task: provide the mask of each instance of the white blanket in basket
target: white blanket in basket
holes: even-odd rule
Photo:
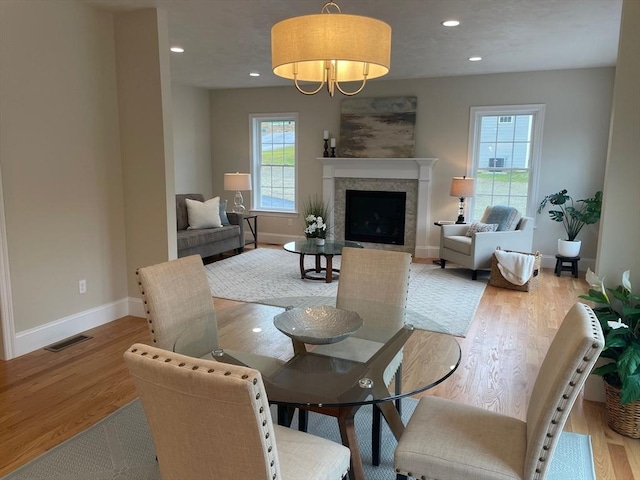
[[[495,254],[498,268],[505,279],[515,285],[523,285],[530,279],[533,274],[534,268],[535,255],[526,254],[496,249]]]

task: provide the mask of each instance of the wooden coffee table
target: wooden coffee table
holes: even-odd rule
[[[359,243],[348,241],[336,241],[326,240],[324,245],[316,245],[315,239],[309,239],[294,242],[290,242],[284,245],[284,250],[293,253],[299,254],[301,279],[316,280],[324,281],[327,283],[332,283],[333,279],[338,277],[339,269],[334,269],[332,265],[332,260],[334,256],[341,255],[343,247],[360,248],[364,248]],[[305,269],[304,259],[305,255],[315,255],[315,265],[313,268]],[[321,265],[321,257],[325,257],[325,267]]]

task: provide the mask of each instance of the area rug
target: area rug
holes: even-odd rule
[[[6,476],[1,480],[105,480],[109,479],[130,480],[161,480],[155,456],[155,449],[141,403],[136,399],[86,430],[57,446]],[[548,480],[595,480],[590,436],[563,432],[551,464]],[[355,419],[356,430],[367,480],[387,480],[396,478],[393,469],[393,455],[397,442],[384,422],[381,446],[381,461],[378,467],[371,466],[371,407],[363,407],[357,413]],[[310,412],[308,432],[336,441],[340,441],[337,421],[331,417]],[[403,400],[402,417],[405,424],[414,411],[417,401],[410,398]],[[275,420],[275,407],[272,405],[272,415]],[[294,418],[293,429],[297,426]]]
[[[228,299],[285,307],[335,305],[338,282],[326,282],[300,279],[299,256],[280,249],[260,248],[206,265],[207,275],[213,296]],[[471,271],[460,268],[441,268],[437,265],[412,263],[411,267],[406,322],[420,329],[465,337],[487,284],[487,279],[471,280]],[[340,268],[340,257],[333,257],[334,268]],[[312,268],[313,257],[309,255],[307,267]]]

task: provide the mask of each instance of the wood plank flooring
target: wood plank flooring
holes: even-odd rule
[[[40,350],[10,361],[0,361],[0,477],[90,426],[135,398],[135,389],[122,360],[122,353],[134,342],[149,343],[149,336],[145,319],[126,317],[86,332],[94,338],[57,353]],[[451,378],[424,394],[440,396],[524,419],[528,397],[541,362],[560,322],[570,307],[586,289],[585,280],[571,278],[567,272],[561,277],[554,276],[552,270],[544,270],[537,287],[529,292],[520,292],[488,286],[485,292],[467,337],[458,339],[462,350],[461,365]],[[640,441],[619,435],[607,427],[603,404],[579,399],[564,430],[591,435],[598,480],[640,480]],[[256,334],[252,329],[270,325],[279,308],[214,299],[220,318],[220,343],[228,348],[246,349],[283,358],[293,355],[289,338],[270,328]],[[405,373],[419,375],[422,331],[416,331],[405,348]]]

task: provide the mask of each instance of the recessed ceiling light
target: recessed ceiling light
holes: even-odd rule
[[[447,21],[443,21],[441,24],[446,27],[452,27],[459,26],[460,24],[460,22],[456,20],[446,20]]]
[[[482,59],[482,57],[478,56],[472,56],[471,58],[470,56],[468,60],[474,62],[481,61]]]
[[[250,72],[249,75],[253,77],[259,77],[260,75],[260,73],[256,72]]]
[[[185,50],[181,47],[175,46],[170,48],[170,51],[176,53],[184,53]]]

